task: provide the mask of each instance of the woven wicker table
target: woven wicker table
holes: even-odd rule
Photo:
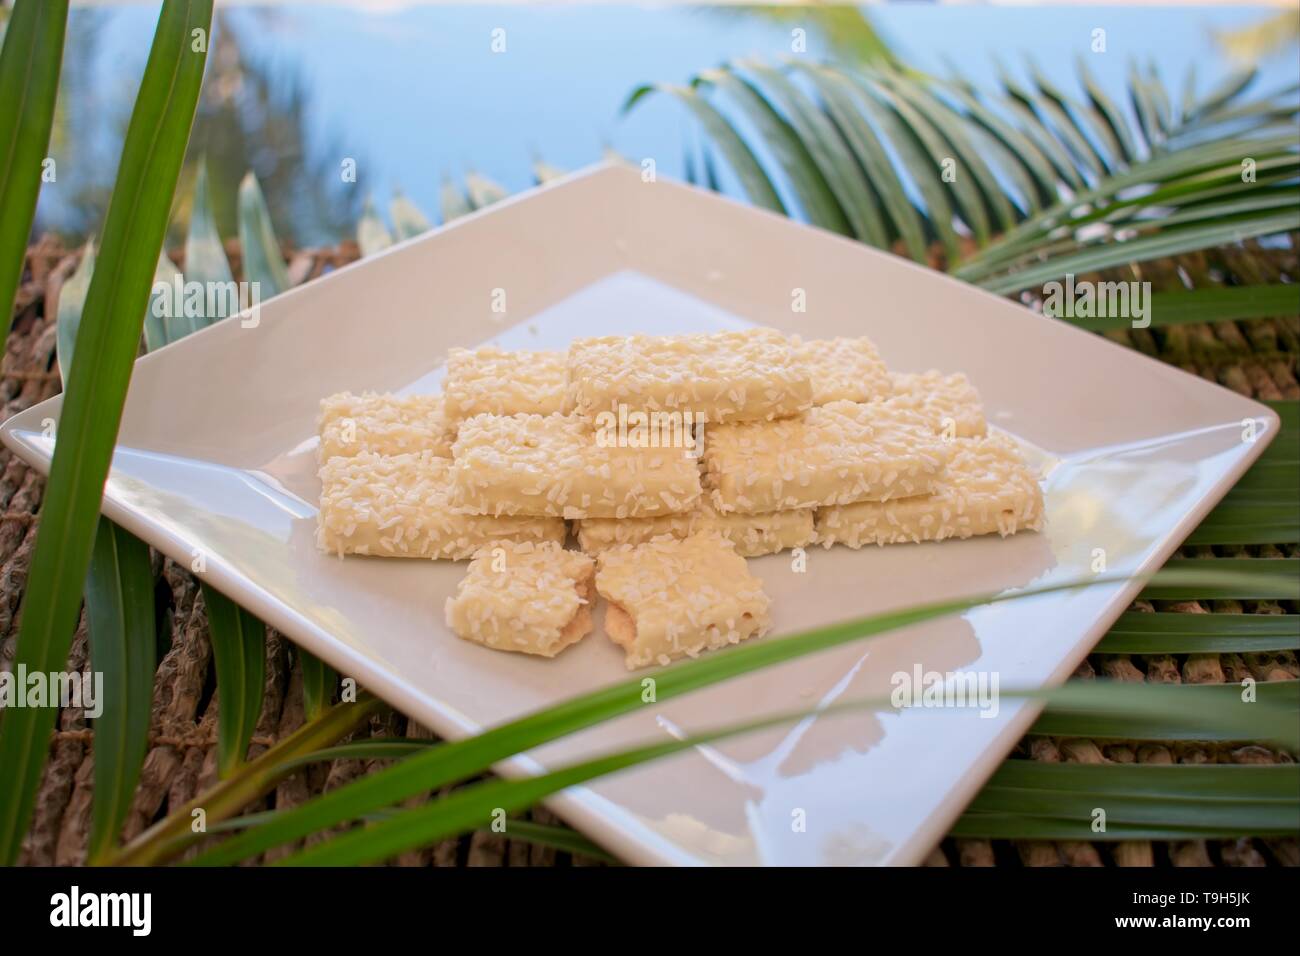
[[[156,556],[163,566],[157,599],[170,645],[160,663],[155,681],[150,749],[123,835],[127,840],[216,781],[216,700],[203,600],[196,580],[185,570]],[[1300,317],[1283,317],[1239,323],[1187,324],[1109,334],[1118,341],[1257,399],[1276,402],[1300,399],[1295,363],[1300,352]],[[1222,866],[1300,865],[1300,840],[1294,838],[1091,843],[949,839],[931,852],[929,865],[1125,865]],[[29,249],[27,268],[17,297],[0,386],[5,418],[59,392],[60,383],[55,356],[55,317],[60,287],[76,265],[77,255],[48,236]],[[85,861],[92,798],[93,732],[80,708],[61,711],[31,828],[19,859],[29,865],[76,865]],[[1136,655],[1109,637],[1075,674],[1141,682],[1206,683],[1300,679],[1295,651],[1285,650],[1244,654]],[[26,575],[40,517],[43,480],[8,451],[0,451],[0,667],[11,668]],[[1022,740],[1014,756],[1035,761],[1097,763],[1290,763],[1294,756],[1263,745],[1106,741],[1033,735]],[[1251,244],[1144,265],[1142,270],[1080,278],[1151,280],[1156,288],[1230,282],[1235,274],[1259,282],[1295,281],[1299,240],[1292,236],[1289,249],[1264,248]],[[600,864],[592,857],[484,833],[404,854],[393,862],[407,866],[556,866]],[[269,630],[265,698],[251,753],[252,757],[303,724],[302,677],[291,642]],[[284,780],[254,809],[294,806],[375,769],[379,761],[341,760],[311,767]],[[1132,610],[1186,613],[1298,614],[1294,603],[1265,601],[1138,602]],[[1187,557],[1293,557],[1300,553],[1293,535],[1280,531],[1278,544],[1184,546]],[[358,257],[354,243],[333,249],[304,251],[289,256],[292,281],[305,282]],[[429,731],[391,710],[374,719],[358,736],[430,738]],[[68,670],[88,669],[85,617],[73,641]],[[531,818],[552,825],[559,821],[542,809]],[[234,269],[239,268],[239,248],[227,248]],[[1294,404],[1283,412],[1295,423]]]

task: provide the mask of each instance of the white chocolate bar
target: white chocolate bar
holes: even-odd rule
[[[801,340],[796,336],[793,341],[797,358],[805,364],[811,381],[813,405],[822,405],[841,400],[865,402],[888,397],[894,390],[888,371],[873,343],[866,337]]]
[[[467,516],[452,513],[447,504],[452,461],[427,453],[384,456],[364,452],[351,457],[333,457],[322,465],[319,472],[322,485],[317,534],[318,547],[329,553],[460,560],[470,558],[481,546],[505,540],[563,542],[566,535],[565,523],[557,518],[528,518]]]
[[[484,413],[503,415],[526,413],[547,415],[562,411],[565,398],[566,352],[558,351],[505,351],[493,346],[485,346],[473,351],[454,347],[448,353],[446,378],[444,386],[449,420],[457,422],[465,418]]]
[[[931,495],[880,502],[861,502],[818,510],[816,521],[818,541],[828,547],[837,542],[856,549],[865,545],[931,541],[995,533],[1005,536],[1024,530],[1040,530],[1044,514],[1042,491],[1035,474],[1027,467],[1013,441],[1001,435],[979,438],[958,438],[949,443],[952,451],[943,480]]]
[[[948,452],[924,415],[878,403],[835,402],[809,410],[802,418],[786,421],[724,425],[707,429],[704,455],[706,487],[710,490],[712,505],[720,512],[750,514],[844,504],[862,500],[886,500],[930,493],[943,472]]]
[[[730,542],[715,532],[706,531],[681,539],[664,536],[639,545],[618,545],[597,555],[596,589],[607,603],[604,625],[609,638],[624,649],[627,669],[659,664],[761,635],[769,627],[769,601],[759,580],[749,573],[745,560],[736,554]]]
[[[390,394],[366,393],[359,395],[343,392],[322,400],[319,420],[320,444],[317,460],[324,462],[333,457],[372,453],[386,455],[426,452],[445,457],[450,455],[450,441],[442,395],[417,395],[401,397]]]
[[[988,432],[981,400],[977,391],[963,373],[944,374],[934,369],[923,373],[896,373],[892,375],[893,392],[884,402],[890,406],[912,410],[924,415],[931,420],[937,433],[948,438],[960,437],[965,438],[983,436]]]
[[[704,497],[696,506],[688,513],[647,518],[615,519],[585,519],[576,523],[576,533],[581,548],[586,552],[595,553],[620,544],[640,544],[662,535],[685,538],[700,531],[713,530],[728,539],[742,557],[755,557],[811,544],[814,539],[814,514],[812,509],[793,510],[751,515],[741,514],[718,514]]]
[[[453,447],[454,462],[451,507],[466,514],[555,516],[564,518],[641,517],[688,511],[701,496],[698,463],[681,448],[606,447],[598,441],[590,422],[576,415],[518,415],[508,416],[478,415],[464,421]]]
[[[667,336],[612,336],[574,340],[570,347],[567,364],[568,407],[591,420],[601,412],[616,413],[621,405],[636,411],[686,411],[711,423],[773,419],[792,416],[811,405],[812,387],[805,366],[796,359],[790,340],[772,329],[754,328],[741,331]]]
[[[471,562],[455,596],[447,599],[444,613],[448,625],[460,638],[498,650],[552,657],[583,638],[592,628],[594,561],[584,553],[564,550],[558,542],[502,542],[482,548]]]

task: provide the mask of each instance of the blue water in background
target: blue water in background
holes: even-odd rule
[[[701,138],[679,103],[654,96],[623,118],[618,111],[631,89],[646,81],[686,82],[698,70],[754,53],[774,60],[790,53],[790,27],[719,9],[568,5],[556,7],[408,6],[384,4],[285,5],[223,8],[226,26],[239,36],[240,53],[273,76],[295,77],[304,92],[302,143],[309,158],[327,168],[349,155],[357,160],[363,188],[382,208],[399,189],[436,220],[440,179],[474,169],[513,191],[532,185],[532,158],[569,170],[597,161],[607,146],[632,159],[654,157],[662,174],[681,177],[685,152]],[[868,7],[868,14],[906,64],[943,75],[951,61],[980,86],[995,84],[997,56],[1019,77],[1027,54],[1055,82],[1075,92],[1075,58],[1082,54],[1106,90],[1124,102],[1124,83],[1131,59],[1154,63],[1177,102],[1188,66],[1194,64],[1202,93],[1235,68],[1213,42],[1212,30],[1249,25],[1277,12],[1278,8],[1224,7],[1047,8],[900,6]],[[104,183],[110,183],[125,122],[156,22],[157,6],[73,9],[70,37],[80,29],[91,52],[64,85],[79,107],[54,152],[63,162],[88,164]],[[76,231],[78,200],[55,183],[44,188],[39,226]],[[1298,81],[1294,49],[1261,64],[1260,90],[1272,90]],[[280,231],[303,245],[340,238],[317,224],[277,222]],[[1089,52],[1092,30],[1107,30],[1107,53]],[[507,52],[491,52],[492,30],[505,29]],[[807,55],[815,59],[829,55],[812,31]],[[723,189],[735,192],[735,184],[720,161]]]

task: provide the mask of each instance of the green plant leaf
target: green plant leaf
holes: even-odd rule
[[[1093,652],[1107,654],[1178,654],[1247,653],[1269,650],[1300,650],[1300,615],[1236,614],[1195,614],[1168,612],[1147,613],[1127,612],[1120,617]]]
[[[355,702],[340,703],[276,743],[255,759],[237,768],[235,772],[149,828],[105,862],[114,866],[155,864],[197,841],[203,835],[192,832],[193,810],[204,809],[209,833],[222,829],[221,824],[267,793],[294,768],[300,765],[298,758],[305,754],[316,752],[350,734],[387,706],[373,695],[362,693]]]
[[[1084,58],[1081,54],[1076,60],[1076,70],[1092,105],[1109,129],[1111,139],[1116,148],[1118,159],[1124,164],[1132,164],[1139,159],[1137,148],[1133,140],[1129,126],[1120,108],[1095,79]]]
[[[185,265],[183,275],[187,287],[197,282],[203,290],[203,307],[197,316],[190,307],[182,309],[184,321],[177,325],[195,331],[238,312],[240,307],[219,290],[235,289],[232,272],[218,231],[210,199],[206,161],[201,159],[197,169],[191,215],[185,246]]]
[[[1186,544],[1233,545],[1280,544],[1300,543],[1300,499],[1286,497],[1287,491],[1279,495],[1263,498],[1247,494],[1229,494],[1186,539]],[[1299,486],[1292,485],[1292,493]]]
[[[719,740],[787,723],[817,712],[823,716],[883,706],[884,698],[861,700],[751,720],[676,739],[605,755],[538,776],[517,780],[490,780],[468,786],[416,808],[394,812],[363,828],[350,830],[279,861],[283,865],[353,865],[378,862],[400,852],[481,827],[501,813],[520,812],[551,794],[586,781]],[[1300,735],[1289,703],[1262,702],[1250,705],[1224,698],[1214,700],[1201,710],[1190,712],[1170,694],[1182,688],[1096,681],[1070,684],[1053,690],[1002,691],[1001,697],[1028,697],[1058,703],[1065,712],[1083,714],[1115,713],[1133,717],[1163,715],[1179,726],[1251,725],[1251,733],[1300,743]],[[1197,779],[1207,787],[1245,794],[1252,801],[1253,823],[1271,830],[1278,820],[1300,814],[1300,788],[1284,789],[1294,778],[1280,773],[1253,778],[1257,786],[1250,791],[1236,785],[1252,778],[1238,778],[1235,783],[1207,774]],[[1049,786],[1069,775],[1002,773],[998,786]],[[1162,780],[1128,775],[1121,782],[1129,791],[1143,789],[1157,797]],[[1074,775],[1075,792],[1097,792],[1100,784]],[[213,862],[222,855],[219,847],[198,862]],[[1068,767],[1027,761],[1012,761],[1036,767]],[[1300,782],[1300,767],[1290,766],[1295,780]]]
[[[812,80],[831,117],[879,195],[894,228],[902,238],[909,256],[917,262],[927,262],[927,245],[922,220],[906,194],[904,187],[886,150],[858,108],[859,101],[852,86],[833,71],[801,65],[798,70]]]
[[[310,652],[298,649],[298,654],[303,676],[303,691],[305,712],[307,720],[314,720],[331,705],[338,678],[337,672]]]
[[[919,191],[925,206],[927,224],[933,229],[943,247],[949,263],[955,263],[962,256],[957,234],[953,226],[954,209],[949,199],[949,187],[943,180],[943,170],[927,154],[922,140],[906,126],[899,111],[887,105],[855,85],[857,103],[871,124],[880,130],[899,157],[899,161]]]
[[[1227,222],[1212,222],[1205,225],[1156,233],[1131,240],[1105,242],[1005,275],[979,282],[988,291],[1004,294],[1031,288],[1066,275],[1094,272],[1126,264],[1173,256],[1234,242],[1300,229],[1300,211],[1266,213]]]
[[[451,179],[445,177],[440,190],[440,209],[442,220],[444,224],[467,214],[473,210],[464,193],[459,189]]]
[[[5,29],[0,56],[0,209],[5,210],[0,220],[0,313],[5,317],[0,334],[0,356],[4,351],[15,296],[24,263],[52,129],[68,14],[68,0],[18,0]]]
[[[1300,558],[1176,558],[1167,563],[1164,570],[1176,573],[1187,572],[1203,576],[1211,583],[1216,574],[1239,572],[1248,576],[1235,583],[1218,583],[1194,584],[1153,582],[1139,596],[1147,600],[1202,600],[1225,599],[1254,600],[1261,599],[1300,600]]]
[[[559,179],[567,175],[567,171],[547,163],[539,157],[533,161],[532,169],[536,183],[540,185]]]
[[[736,103],[749,121],[754,125],[788,180],[800,207],[811,223],[842,235],[852,235],[851,229],[842,209],[806,147],[790,125],[765,98],[757,87],[728,69],[717,69],[699,73],[695,84],[715,86]]]
[[[1240,741],[1254,739],[1254,729],[1243,723],[1230,727],[1207,721],[1190,727],[1185,720],[1169,720],[1163,716],[1137,718],[1101,713],[1059,713],[1049,707],[1028,732],[1037,735],[1096,739]],[[1243,689],[1238,683],[1224,684],[1172,685],[1184,699],[1180,706],[1175,700],[1174,706],[1179,714],[1213,711],[1225,704],[1248,708],[1253,705],[1242,701]],[[1285,708],[1300,726],[1300,680],[1258,683],[1253,690],[1259,700]]]
[[[925,152],[930,159],[921,166],[934,170],[957,172],[955,151],[928,117],[915,108],[909,99],[898,94],[896,90],[881,83],[871,83],[865,78],[859,78],[859,84],[866,97],[875,96],[899,117],[899,121],[913,139],[917,150]],[[954,207],[960,209],[962,217],[979,242],[987,242],[991,229],[983,202],[972,178],[958,174],[949,179],[945,177],[942,181],[947,187]],[[941,212],[935,211],[930,218],[937,219]]]
[[[393,238],[383,221],[376,211],[371,197],[367,196],[357,228],[357,239],[362,257],[370,256],[392,245]]]
[[[465,181],[467,193],[475,210],[484,208],[505,198],[508,194],[504,188],[492,180],[480,174],[472,171],[466,174]]]
[[[290,285],[288,274],[273,227],[269,210],[254,172],[250,171],[242,179],[238,190],[239,234],[242,252],[243,275],[246,281],[258,284],[258,303],[288,289]]]
[[[196,106],[207,47],[192,49],[191,31],[209,32],[213,0],[179,0],[164,5],[126,136],[95,269],[77,337],[72,366],[62,401],[54,456],[42,506],[42,521],[31,561],[14,663],[32,672],[50,672],[63,668],[75,627],[96,530],[100,503],[153,279]],[[9,708],[0,722],[0,766],[5,767],[6,783],[0,790],[0,864],[13,863],[26,828],[48,749],[48,736],[58,708]]]
[[[57,347],[57,360],[61,378],[66,383],[68,379],[77,332],[93,273],[95,256],[94,243],[91,239],[85,245],[81,259],[72,275],[63,283],[59,291],[56,323]]]
[[[1206,287],[1184,291],[1154,292],[1150,301],[1150,323],[1154,326],[1241,320],[1290,315],[1300,311],[1300,287],[1290,284],[1229,287]],[[1130,327],[1131,319],[1121,316],[1068,318],[1069,323],[1090,330],[1104,330]]]
[[[668,84],[642,86],[634,89],[622,107],[622,111],[625,115],[647,96],[655,92],[661,92],[674,97],[686,106],[717,146],[737,177],[749,200],[755,205],[784,214],[786,210],[770,180],[750,149],[723,115],[692,89]]]
[[[175,327],[175,322],[184,320],[175,318],[174,290],[180,273],[164,250],[160,250],[149,301],[143,324],[145,342],[147,351],[152,351],[167,344],[173,337],[178,338],[186,331]]]
[[[716,166],[713,159],[712,151],[705,145],[702,149],[702,164],[704,172],[704,177],[705,185],[711,190],[715,192],[720,192],[721,188]]]
[[[1044,201],[1051,201],[1057,198],[1057,179],[1052,165],[1030,138],[998,114],[985,106],[970,88],[954,83],[936,83],[936,88],[957,101],[970,117],[973,122],[1001,142],[1008,153],[1020,164],[1035,186],[1029,197],[1032,209],[1038,210]]]
[[[148,545],[101,516],[86,583],[85,604],[92,671],[103,675],[102,713],[93,720],[94,793],[88,851],[88,862],[98,863],[114,848],[137,784],[148,745],[156,651],[154,582]]]
[[[885,82],[928,119],[949,147],[946,155],[957,160],[957,180],[968,179],[972,181],[980,198],[979,210],[967,209],[968,219],[978,238],[982,233],[975,226],[978,220],[986,220],[1000,230],[1011,228],[1017,218],[1012,204],[968,134],[969,123],[947,104],[932,94],[925,84],[909,81],[899,76],[884,75]]]
[[[386,769],[353,782],[278,816],[273,823],[244,833],[204,855],[209,862],[228,863],[332,825],[361,818],[368,813],[439,786],[472,776],[500,761],[550,741],[640,708],[643,676],[574,698],[558,706],[514,720],[466,740],[444,743]],[[652,672],[659,702],[742,674],[893,629],[955,613],[990,601],[997,602],[1085,586],[1081,581],[998,595],[934,603],[844,622],[786,638],[743,644],[723,654],[686,661]],[[1208,584],[1212,581],[1236,580],[1239,587],[1260,584],[1230,569],[1220,569],[1221,578],[1195,572],[1158,576],[1157,580]],[[1149,700],[1159,703],[1159,689],[1149,689]],[[1093,579],[1089,584],[1105,583],[1107,579]]]
[[[1291,763],[1272,766],[1056,764],[1014,759],[1002,765],[953,829],[954,836],[1031,839],[1204,839],[1216,836],[1293,834],[1300,826],[1300,766]],[[1105,811],[1104,829],[1092,830],[1097,808]]]
[[[1188,119],[1195,120],[1213,114],[1226,105],[1236,100],[1256,79],[1258,72],[1254,67],[1249,67],[1228,76],[1211,90],[1207,95],[1188,112]]]
[[[258,619],[212,588],[202,584],[215,667],[218,695],[218,766],[221,777],[228,777],[246,758],[248,747],[262,708],[265,672],[265,627]]]
[[[402,195],[398,194],[391,200],[389,210],[394,227],[395,236],[398,241],[422,234],[432,228],[428,220],[415,204]]]
[[[737,62],[739,67],[760,79],[771,101],[782,110],[787,120],[803,142],[848,220],[854,234],[860,239],[878,248],[887,248],[889,241],[878,197],[840,132],[828,116],[781,71],[753,58]]]

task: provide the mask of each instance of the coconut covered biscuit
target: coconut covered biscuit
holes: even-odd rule
[[[453,448],[454,462],[451,507],[470,514],[550,516],[575,519],[643,517],[688,511],[701,496],[698,462],[682,448],[646,448],[603,445],[590,422],[577,415],[515,415],[510,416],[478,415],[463,422]]]
[[[703,531],[682,539],[663,536],[639,545],[619,545],[597,554],[596,589],[607,603],[604,625],[609,638],[624,649],[627,669],[660,664],[762,635],[769,626],[769,599],[730,542],[714,531]]]
[[[966,438],[987,435],[987,426],[982,404],[978,393],[964,373],[945,374],[934,369],[923,373],[896,373],[892,375],[892,393],[883,402],[889,406],[915,411],[929,419],[937,432],[949,438],[958,437]]]
[[[329,553],[458,560],[469,559],[484,545],[503,541],[562,542],[567,534],[564,522],[557,518],[533,518],[469,516],[452,513],[447,500],[451,482],[451,461],[428,453],[382,456],[367,451],[351,457],[334,457],[325,462],[318,471],[322,484],[317,533],[318,547]]]
[[[812,409],[799,419],[766,423],[746,423],[714,427],[706,433],[704,482],[719,513],[754,514],[850,503],[861,500],[886,500],[930,493],[942,475],[948,452],[924,415],[882,403],[835,402]]]
[[[862,502],[818,510],[816,528],[818,541],[828,547],[837,543],[853,547],[962,538],[997,533],[1004,537],[1025,530],[1041,530],[1044,508],[1041,488],[1033,471],[1026,465],[1014,443],[1002,435],[975,438],[958,438],[950,442],[952,451],[943,480],[931,495],[880,502]]]
[[[448,352],[447,374],[444,386],[448,419],[455,422],[482,413],[502,415],[525,413],[548,415],[562,411],[565,399],[566,353],[559,351],[505,351],[490,345],[474,350],[454,348]]]
[[[338,456],[347,457],[363,453],[387,455],[426,452],[445,457],[450,455],[451,438],[441,395],[400,396],[369,392],[359,395],[344,391],[322,400],[319,420],[320,446],[318,456],[321,463]]]
[[[790,340],[772,329],[753,328],[740,331],[664,336],[616,336],[576,339],[569,348],[567,362],[567,407],[592,420],[601,412],[618,412],[620,405],[638,412],[670,411],[690,413],[711,423],[773,419],[791,416],[812,405],[812,386],[806,368],[796,357]]]
[[[584,519],[575,524],[580,548],[592,554],[620,544],[640,544],[662,535],[684,538],[701,531],[712,530],[727,538],[742,557],[756,557],[810,544],[814,539],[814,512],[810,509],[775,512],[754,515],[718,513],[704,497],[695,508],[686,513],[647,518],[619,519]]]
[[[559,542],[499,542],[479,550],[454,596],[446,600],[445,611],[447,624],[460,638],[498,650],[552,657],[578,641],[592,630],[591,603],[593,599],[594,561],[582,552],[566,551]]]
[[[894,390],[889,373],[874,344],[867,337],[802,340],[796,337],[792,340],[797,359],[805,364],[811,381],[813,405],[822,405],[841,400],[865,402],[888,397]]]

